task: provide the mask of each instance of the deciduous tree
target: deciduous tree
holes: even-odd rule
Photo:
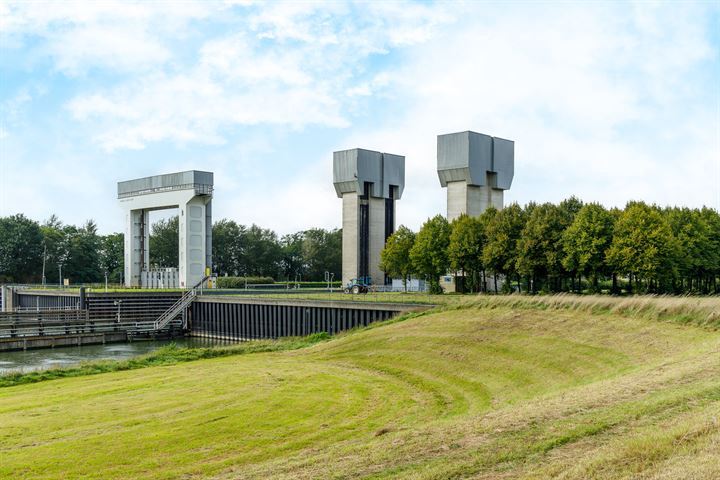
[[[430,286],[430,291],[434,293],[442,293],[439,284],[439,277],[447,273],[449,266],[448,249],[450,238],[450,225],[442,215],[438,215],[425,222],[416,237],[416,241],[410,252],[410,256],[414,269],[418,274],[426,276]]]
[[[410,253],[415,243],[415,233],[405,226],[400,226],[387,240],[384,248],[381,253],[381,261],[380,268],[389,276],[398,278],[402,278],[405,291],[407,291],[407,282],[409,278],[414,272],[413,263],[411,259]]]
[[[38,279],[42,263],[42,234],[38,223],[25,217],[22,213],[7,217],[0,217],[0,278],[13,282],[30,282]]]
[[[150,250],[150,264],[154,267],[164,268],[167,267],[177,268],[179,264],[179,217],[175,215],[167,219],[161,219],[152,225],[151,230],[149,246]]]
[[[581,275],[591,278],[594,291],[598,290],[598,280],[601,275],[608,273],[608,269],[605,261],[607,251],[612,241],[612,234],[614,222],[613,216],[602,206],[596,203],[591,203],[582,207],[575,217],[573,222],[565,231],[562,236],[562,241],[564,256],[562,262],[565,269],[569,271],[576,271]]]
[[[485,268],[491,271],[496,277],[495,288],[497,291],[497,274],[505,275],[508,281],[513,277],[517,278],[519,286],[520,280],[517,268],[518,245],[526,220],[526,214],[516,202],[499,211],[489,207],[480,218],[488,223],[485,229],[486,243],[483,249],[483,261]]]
[[[672,277],[675,267],[674,263],[677,252],[677,245],[668,221],[660,211],[641,202],[631,202],[626,208],[615,225],[612,243],[607,254],[608,262],[617,273],[631,276],[640,281],[645,281],[645,289],[654,290],[653,285],[660,283]]]
[[[468,289],[472,291],[478,291],[480,284],[480,273],[483,269],[482,254],[485,243],[485,238],[484,225],[479,218],[466,215],[462,215],[451,223],[451,233],[448,253],[451,266],[454,270],[461,270],[464,274]]]

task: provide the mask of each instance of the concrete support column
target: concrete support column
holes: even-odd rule
[[[126,213],[126,224],[124,240],[125,247],[124,277],[126,286],[141,286],[141,271],[149,266],[149,238],[150,236],[149,211],[141,209],[129,210]]]
[[[500,189],[491,189],[491,195],[490,204],[498,210],[502,209],[504,206],[504,191]]]
[[[480,216],[485,210],[491,206],[499,210],[503,208],[503,190],[495,189],[488,186],[478,186],[467,184],[465,181],[447,182],[447,217],[449,222],[464,214],[475,217]]]
[[[0,306],[0,311],[6,312],[10,312],[14,311],[15,305],[15,291],[10,287],[3,284],[0,288],[2,289],[1,296],[2,303]]]
[[[205,208],[205,265],[213,270],[212,255],[212,199],[206,198],[207,202]]]
[[[359,247],[359,199],[356,192],[349,192],[342,195],[343,208],[342,215],[342,276],[343,285],[347,284],[351,279],[358,277]]]
[[[395,201],[401,198],[404,186],[404,157],[396,155],[361,149],[333,152],[333,180],[336,192],[343,202],[343,230],[342,275],[343,283],[347,284],[351,279],[368,276],[375,285],[385,284],[385,274],[380,268],[380,256],[387,238],[395,230]]]
[[[369,250],[368,254],[369,258],[368,273],[372,280],[373,284],[382,285],[385,283],[385,274],[380,268],[380,254],[385,246],[385,198],[381,198],[369,197]]]
[[[206,231],[206,224],[208,219],[205,198],[201,197],[194,197],[180,206],[179,227],[179,266],[180,288],[192,287],[204,277],[205,268],[207,241],[203,238]]]

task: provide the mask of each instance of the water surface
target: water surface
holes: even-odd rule
[[[0,375],[17,372],[26,372],[51,368],[72,366],[84,362],[100,360],[124,360],[153,351],[163,346],[174,343],[180,346],[203,346],[224,345],[237,342],[231,342],[214,339],[190,337],[171,340],[155,341],[136,341],[129,343],[114,343],[102,345],[95,345],[75,346],[35,349],[23,351],[0,352]]]

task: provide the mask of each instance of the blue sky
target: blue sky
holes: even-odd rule
[[[316,226],[340,227],[340,203],[332,187],[332,151],[355,146],[406,155],[406,190],[398,206],[398,221],[416,230],[427,217],[445,211],[445,196],[435,173],[436,135],[469,129],[516,140],[515,181],[505,201],[558,201],[571,195],[616,207],[634,198],[666,205],[720,208],[720,6],[719,2],[612,3],[518,2],[192,2],[0,2],[0,216],[21,212],[40,221],[54,214],[70,224],[94,218],[103,233],[122,230],[122,215],[115,198],[116,181],[188,169],[215,171],[214,216],[272,228],[282,234]]]

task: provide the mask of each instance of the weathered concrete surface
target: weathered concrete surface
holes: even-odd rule
[[[352,278],[357,277],[359,246],[358,242],[359,216],[358,208],[359,202],[357,193],[345,193],[342,198],[343,205],[342,232],[342,281],[344,286]]]
[[[474,217],[480,216],[486,210],[491,206],[499,210],[503,208],[503,199],[504,195],[503,190],[496,189],[486,186],[477,186],[471,185],[463,181],[447,182],[447,218],[449,222],[464,214]]]

